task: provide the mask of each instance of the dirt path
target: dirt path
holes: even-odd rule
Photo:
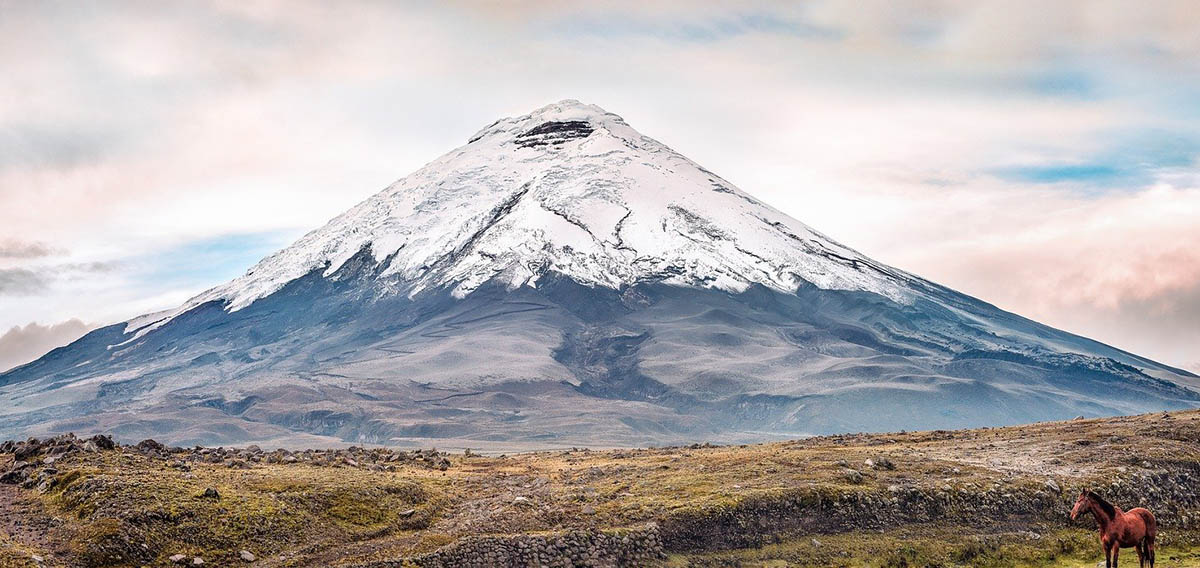
[[[35,556],[42,559],[41,566],[71,566],[71,555],[66,543],[71,542],[64,522],[48,513],[40,501],[15,486],[0,485],[0,544],[5,550],[0,553],[0,566],[21,566],[24,560],[26,565],[35,566]]]

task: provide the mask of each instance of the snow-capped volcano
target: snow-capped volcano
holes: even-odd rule
[[[906,296],[899,272],[877,264],[753,198],[664,145],[633,130],[621,118],[598,107],[567,99],[521,117],[501,119],[472,136],[467,144],[435,160],[256,265],[246,275],[195,298],[177,314],[209,300],[226,300],[235,311],[318,268],[330,276],[361,250],[368,249],[382,277],[396,276],[410,296],[429,288],[451,287],[459,298],[485,283],[499,279],[510,287],[533,285],[546,273],[558,273],[585,285],[617,288],[652,281],[741,292],[754,283],[789,293],[805,282],[827,289],[870,291],[901,302]]]
[[[433,437],[518,444],[626,444],[707,438],[740,440],[828,431],[980,425],[1194,406],[1200,402],[1195,376],[1031,321],[874,261],[773,209],[598,107],[565,100],[485,127],[465,143],[258,263],[244,275],[173,309],[102,329],[0,377],[0,434],[74,429],[202,442],[284,440],[313,435],[392,444]]]

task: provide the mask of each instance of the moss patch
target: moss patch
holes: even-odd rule
[[[49,506],[79,520],[80,532],[76,553],[83,566],[120,566],[163,561],[172,554],[183,554],[221,565],[235,562],[240,549],[266,556],[301,547],[349,541],[424,528],[434,513],[428,489],[398,473],[372,473],[340,468],[295,467],[267,466],[244,470],[200,463],[187,472],[155,465],[140,456],[110,455],[105,468],[87,467],[64,474],[69,481],[45,495]],[[208,489],[214,489],[219,497],[205,496]]]

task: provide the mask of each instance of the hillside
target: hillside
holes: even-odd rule
[[[86,440],[69,437],[0,446],[0,554],[0,566],[169,566],[172,556],[216,566],[386,566],[559,565],[768,566],[1093,566],[1100,553],[1088,519],[1070,523],[1066,514],[1081,487],[1093,488],[1122,507],[1149,506],[1161,521],[1159,566],[1200,566],[1200,411],[1183,411],[1117,418],[1079,420],[990,429],[829,436],[749,446],[692,446],[598,451],[579,449],[502,456],[358,447],[319,451],[164,447],[152,441],[114,448],[104,436]],[[243,550],[255,558],[251,563],[238,557]]]

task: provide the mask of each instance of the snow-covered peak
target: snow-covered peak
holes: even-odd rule
[[[573,99],[566,99],[539,108],[523,116],[501,118],[470,137],[469,142],[473,142],[486,137],[500,136],[515,137],[545,123],[555,123],[583,122],[594,128],[602,128],[611,135],[622,137],[641,138],[639,134],[627,125],[622,118],[595,105],[585,104]]]
[[[533,285],[546,274],[561,273],[587,285],[617,288],[647,281],[739,291],[755,283],[790,293],[806,281],[820,288],[870,291],[898,301],[908,300],[904,274],[874,262],[747,195],[723,179],[628,126],[623,119],[596,106],[566,99],[519,117],[501,119],[477,132],[467,144],[446,154],[258,263],[241,277],[207,292],[152,323],[139,319],[147,330],[200,303],[223,299],[230,310],[240,309],[315,269],[331,276],[350,258],[367,246],[398,293],[414,295],[428,289],[448,287],[463,297],[486,282],[499,279],[511,286]]]

